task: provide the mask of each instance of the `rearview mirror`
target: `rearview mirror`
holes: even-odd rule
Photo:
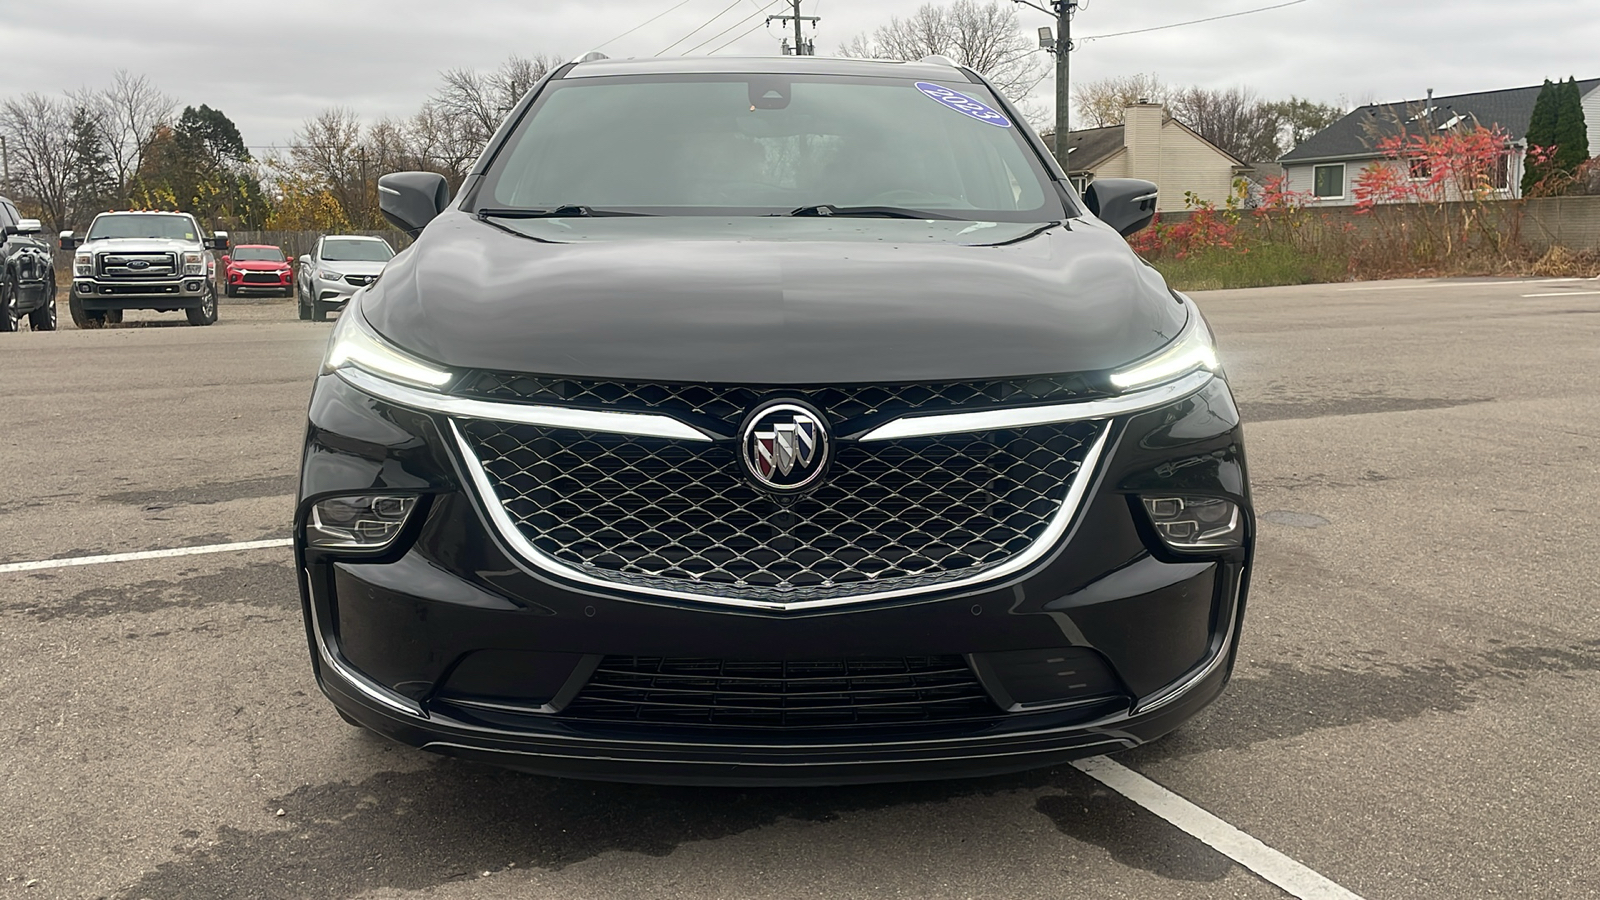
[[[229,249],[229,236],[228,232],[216,231],[206,245],[208,249],[225,251]]]
[[[414,238],[448,206],[450,196],[448,184],[444,177],[436,173],[424,172],[403,172],[383,175],[378,182],[380,208],[386,220]]]
[[[1158,197],[1157,185],[1144,179],[1104,178],[1090,182],[1083,194],[1084,200],[1094,215],[1126,237],[1148,226],[1155,216]]]
[[[68,230],[59,233],[60,248],[64,251],[70,251],[74,250],[81,244],[81,240],[75,236],[73,231]]]

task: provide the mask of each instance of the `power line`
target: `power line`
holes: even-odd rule
[[[733,39],[708,52],[708,55],[712,55],[736,43],[755,31],[769,25],[770,23],[763,21],[753,26]],[[771,4],[767,8],[771,9]]]
[[[753,13],[739,20],[712,37],[685,51],[681,55],[687,55],[716,40],[753,18],[759,17],[784,0],[772,0],[764,6],[759,8]],[[756,29],[753,28],[743,34],[748,34]]]
[[[744,0],[734,0],[734,2],[688,33],[654,55],[659,57],[676,46],[691,38],[702,30],[710,26],[724,15],[739,5]]]
[[[597,46],[592,49],[599,50],[622,38],[627,36],[673,12],[694,0],[681,0],[674,5],[628,30]]]
[[[1289,0],[1289,2],[1226,14],[1180,22],[1125,31],[1078,38],[1079,42],[1139,34],[1249,15],[1257,13],[1279,9],[1304,3],[1309,0]]]

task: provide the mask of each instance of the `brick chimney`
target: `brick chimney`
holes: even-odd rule
[[[1161,163],[1161,131],[1166,115],[1163,105],[1142,100],[1126,108],[1124,116],[1124,142],[1129,158],[1129,176],[1159,183]]]

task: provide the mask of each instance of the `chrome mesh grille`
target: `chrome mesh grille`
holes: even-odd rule
[[[972,575],[1003,563],[1036,543],[1062,505],[1100,426],[1083,422],[901,441],[841,442],[821,485],[802,496],[779,499],[746,481],[734,441],[696,442],[585,432],[489,421],[463,421],[460,427],[511,519],[534,548],[568,565],[617,582],[718,596],[792,602],[902,587],[921,587]]]
[[[473,372],[456,389],[457,394],[501,400],[705,417],[736,427],[748,412],[772,396],[807,402],[819,410],[834,424],[875,416],[1072,401],[1104,394],[1085,375],[1071,374],[960,382],[815,386],[757,386],[722,384],[678,384],[619,382],[495,372]]]
[[[177,277],[177,255],[170,252],[102,252],[96,256],[99,275],[108,278],[132,280],[151,279],[168,279]]]
[[[562,718],[609,722],[726,726],[740,728],[808,728],[835,725],[899,725],[994,719],[1001,715],[960,656],[804,661],[750,661],[711,659],[611,656],[604,659],[584,689],[561,714]]]

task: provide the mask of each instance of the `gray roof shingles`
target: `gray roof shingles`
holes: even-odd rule
[[[1400,126],[1425,109],[1425,99],[1397,103],[1369,105],[1358,108],[1280,158],[1282,163],[1379,155],[1374,146],[1382,136],[1395,133]],[[1494,91],[1434,97],[1431,120],[1435,127],[1442,126],[1458,115],[1470,122],[1474,119],[1484,126],[1498,126],[1509,133],[1512,140],[1523,140],[1529,125],[1534,104],[1542,85]],[[1579,92],[1585,96],[1600,87],[1600,78],[1578,81]]]

